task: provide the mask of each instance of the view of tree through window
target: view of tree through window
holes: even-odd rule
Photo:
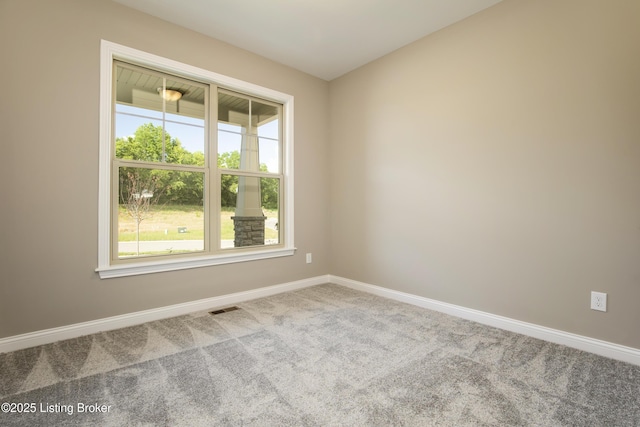
[[[208,251],[208,234],[218,234],[220,249],[242,246],[279,244],[280,240],[279,220],[281,179],[280,150],[280,107],[237,95],[220,95],[217,139],[218,149],[216,165],[209,165],[206,153],[211,151],[206,129],[208,111],[206,102],[209,96],[207,85],[180,79],[147,69],[115,62],[116,93],[114,117],[115,136],[113,174],[117,179],[117,207],[114,211],[114,225],[117,229],[117,247],[113,255],[120,258]],[[208,190],[213,182],[219,182],[220,190],[217,194]],[[259,231],[253,223],[244,224],[247,220],[260,222],[263,228]],[[242,226],[248,230],[243,238],[237,237]],[[219,220],[213,220],[214,213],[219,211]],[[262,241],[255,238],[262,232]],[[220,229],[208,231],[212,226]]]

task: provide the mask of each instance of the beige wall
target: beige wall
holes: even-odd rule
[[[105,0],[88,1],[58,0],[1,0],[0,5],[0,43],[2,55],[0,78],[4,86],[0,97],[1,113],[2,175],[0,237],[0,338],[8,336],[298,280],[327,273],[328,185],[324,179],[328,166],[328,83],[244,51]],[[101,281],[94,270],[97,266],[99,83],[99,56],[101,38],[290,94],[295,97],[295,192],[296,256],[277,259]],[[305,264],[305,252],[313,252],[313,264]]]
[[[500,4],[330,82],[331,162],[331,273],[340,276],[640,349],[640,2],[629,0],[506,0]],[[605,314],[588,309],[591,289],[609,293],[609,311]]]

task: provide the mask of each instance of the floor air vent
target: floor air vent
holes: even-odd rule
[[[239,307],[235,306],[230,307],[216,310],[209,312],[209,314],[214,315],[222,314],[223,313],[232,311],[239,310]]]

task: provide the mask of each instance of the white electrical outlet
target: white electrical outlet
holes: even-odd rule
[[[607,294],[605,293],[591,291],[591,309],[606,312],[607,310]]]
[[[306,263],[312,263],[312,253],[307,253],[306,256]]]

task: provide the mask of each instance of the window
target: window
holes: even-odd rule
[[[169,60],[103,41],[101,71],[100,199],[99,264],[97,270],[102,278],[148,273],[267,258],[293,254],[292,151],[293,98],[287,95]]]

